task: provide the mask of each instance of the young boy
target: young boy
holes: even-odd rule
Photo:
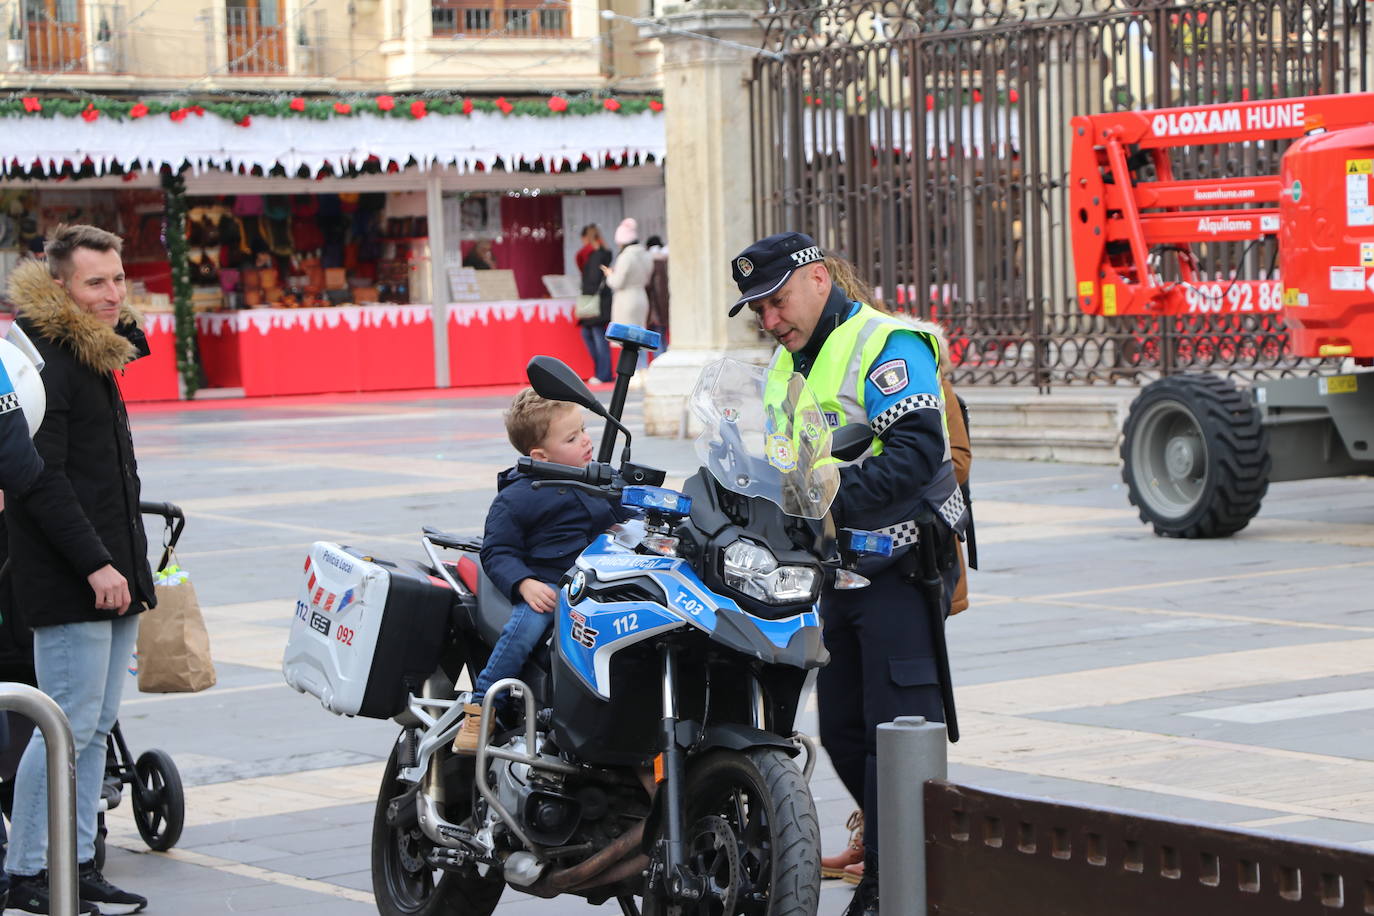
[[[482,567],[495,585],[512,600],[513,612],[479,677],[452,748],[459,754],[475,754],[478,743],[481,701],[489,687],[500,679],[518,676],[530,654],[546,636],[559,601],[555,585],[595,537],[630,514],[602,499],[553,481],[534,490],[533,479],[514,467],[498,475],[498,493],[487,514],[481,558]],[[529,388],[518,394],[504,418],[509,439],[517,451],[534,459],[583,468],[593,460],[592,442],[584,426],[583,409],[573,403],[545,400]]]

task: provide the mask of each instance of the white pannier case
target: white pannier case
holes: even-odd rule
[[[420,685],[438,667],[456,597],[447,584],[413,562],[395,563],[361,555],[353,549],[326,542],[315,542],[306,557],[291,630],[283,661],[283,672],[289,686],[319,698],[324,708],[341,715],[389,718],[404,710],[408,693],[419,693]]]

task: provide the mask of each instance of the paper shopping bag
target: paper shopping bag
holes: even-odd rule
[[[178,574],[174,565],[157,576],[157,607],[140,615],[137,645],[139,691],[152,693],[199,692],[217,683],[208,635],[193,585],[185,574]]]

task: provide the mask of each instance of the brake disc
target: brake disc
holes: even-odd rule
[[[679,901],[668,907],[668,916],[733,916],[737,904],[742,875],[739,853],[739,843],[730,825],[723,817],[708,815],[698,820],[689,831],[688,869],[700,882],[702,897],[696,901]]]

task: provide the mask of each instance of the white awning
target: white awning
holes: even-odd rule
[[[189,163],[193,172],[260,168],[265,172],[279,165],[291,176],[305,166],[313,176],[329,165],[338,173],[362,166],[375,156],[384,168],[416,160],[422,170],[439,164],[463,172],[490,170],[500,159],[508,169],[521,162],[542,162],[548,171],[561,169],[565,161],[575,168],[585,155],[596,168],[628,158],[663,160],[665,147],[663,115],[650,112],[624,115],[604,112],[581,116],[535,117],[474,111],[471,115],[430,114],[422,119],[383,118],[368,114],[322,120],[254,116],[247,128],[210,113],[174,122],[164,114],[123,121],[102,117],[90,123],[78,117],[13,117],[0,120],[0,176],[31,172],[36,167],[44,174],[59,173],[68,162],[76,167],[89,160],[100,175],[116,164],[127,167],[137,162],[146,170]]]

